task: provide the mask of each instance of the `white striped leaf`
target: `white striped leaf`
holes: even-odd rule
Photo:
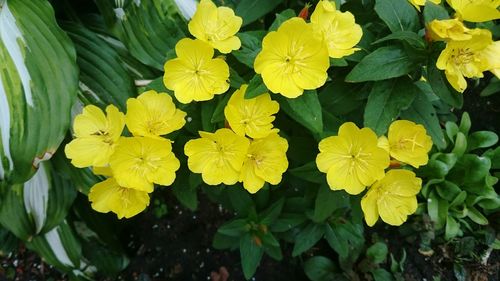
[[[31,177],[40,161],[50,158],[63,139],[69,125],[70,110],[76,96],[78,83],[78,70],[76,64],[76,55],[72,43],[67,36],[56,24],[53,10],[48,1],[44,0],[21,1],[15,0],[0,0],[0,181],[7,181],[11,183],[22,183]]]

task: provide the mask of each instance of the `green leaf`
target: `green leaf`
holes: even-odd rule
[[[254,98],[262,94],[269,92],[262,79],[261,75],[257,74],[250,80],[250,81],[247,89],[245,93],[245,99],[249,99]]]
[[[313,281],[324,281],[335,280],[335,273],[337,270],[337,268],[333,261],[326,257],[320,256],[314,256],[306,261],[303,266],[304,267],[304,271],[308,278]]]
[[[331,113],[337,116],[344,115],[353,111],[358,108],[363,104],[363,100],[366,99],[367,95],[370,91],[371,85],[354,84],[345,82],[345,77],[340,76],[336,76],[328,83],[326,85],[318,94],[320,101],[324,109],[327,109]]]
[[[479,148],[487,148],[495,145],[498,141],[498,135],[493,132],[489,131],[479,131],[472,133],[468,138],[468,144],[467,151],[472,151]]]
[[[409,44],[413,47],[419,49],[425,49],[426,45],[426,44],[423,38],[416,33],[411,31],[397,31],[374,42],[371,44],[377,44],[388,41],[393,40],[403,41],[408,43]]]
[[[460,122],[459,131],[463,133],[466,136],[468,136],[472,123],[471,125],[471,120],[469,114],[466,112],[465,111],[462,115]]]
[[[445,239],[448,240],[449,240],[458,236],[460,232],[460,226],[458,222],[452,217],[451,216],[447,216],[445,232]]]
[[[402,76],[414,70],[417,66],[417,65],[404,50],[397,46],[388,46],[379,48],[363,58],[352,70],[346,77],[346,82],[355,82],[378,81]]]
[[[465,135],[461,132],[458,132],[455,141],[455,145],[452,151],[452,153],[456,155],[457,157],[461,157],[466,151],[467,147],[467,139]]]
[[[78,83],[78,68],[76,64],[76,54],[71,40],[57,25],[51,5],[47,0],[21,1],[3,1],[0,10],[0,24],[2,30],[0,36],[0,180],[12,183],[21,183],[29,179],[36,170],[41,160],[48,159],[52,156],[64,138],[69,125],[71,108],[76,98]]]
[[[239,185],[238,186],[228,187],[226,190],[226,192],[229,197],[231,204],[231,205],[238,214],[242,216],[246,216],[250,211],[254,204],[248,192],[245,190]]]
[[[498,78],[494,77],[493,77],[489,84],[481,91],[480,95],[481,97],[485,97],[490,96],[494,94],[500,93],[500,81]]]
[[[270,12],[277,7],[280,3],[285,0],[241,0],[237,6],[236,5],[235,14],[243,18],[243,24],[244,26],[255,21]]]
[[[399,31],[413,31],[417,32],[420,28],[419,19],[418,14],[415,8],[406,0],[376,0],[375,6],[374,8],[379,17],[386,23],[389,28],[393,33]]]
[[[211,123],[215,124],[217,123],[224,122],[225,120],[225,115],[224,111],[227,104],[229,100],[232,95],[230,94],[226,94],[220,96],[216,98],[217,101],[217,105],[215,109],[211,118]]]
[[[487,225],[488,223],[488,219],[478,210],[475,207],[471,206],[470,206],[466,209],[468,209],[468,213],[467,214],[470,219],[476,223],[480,225]]]
[[[240,240],[240,236],[230,236],[224,235],[218,232],[214,235],[212,243],[212,247],[219,250],[229,249],[233,249],[239,247]]]
[[[246,219],[237,219],[228,222],[219,227],[217,231],[219,233],[227,236],[238,237],[249,231],[250,228],[248,223]]]
[[[231,53],[237,60],[246,65],[250,68],[253,68],[255,58],[262,49],[262,40],[265,34],[265,31],[251,31],[245,32],[238,33],[238,37],[240,38],[241,42],[241,48]]]
[[[370,258],[373,263],[378,264],[382,263],[386,259],[388,252],[388,248],[386,244],[382,242],[377,242],[368,248],[366,254],[368,258]]]
[[[307,218],[304,214],[295,214],[285,213],[280,216],[270,227],[270,229],[273,233],[277,233],[284,232],[291,230],[305,222]]]
[[[247,234],[240,239],[240,253],[244,275],[246,279],[250,279],[254,275],[256,270],[259,265],[264,251],[262,246],[257,245],[254,239],[251,234]]]
[[[261,213],[259,215],[260,219],[260,223],[266,225],[270,225],[276,221],[276,220],[279,216],[280,215],[284,205],[284,198],[281,198],[270,206],[265,210]]]
[[[295,11],[291,9],[287,9],[278,14],[276,14],[276,18],[274,22],[272,24],[269,29],[269,31],[275,31],[280,27],[282,23],[291,18],[296,16]]]
[[[315,90],[306,91],[300,96],[296,98],[291,99],[285,98],[280,97],[279,100],[281,109],[289,116],[296,121],[308,129],[314,134],[318,134],[322,133],[323,129],[323,125],[322,110],[321,105],[319,101],[318,96]]]
[[[80,69],[80,90],[88,101],[103,108],[110,104],[116,105],[121,111],[125,112],[127,99],[136,96],[136,88],[123,63],[119,54],[115,50],[96,34],[80,25],[74,24],[65,24],[64,28],[74,43],[77,53],[77,62]]]
[[[463,96],[452,88],[449,84],[444,75],[443,71],[439,70],[436,66],[437,56],[432,57],[434,58],[429,59],[427,66],[427,79],[434,93],[441,99],[446,103],[452,106],[457,108],[461,108],[463,104]]]
[[[410,106],[417,95],[421,94],[419,88],[415,86],[409,78],[404,78],[400,79],[394,79],[376,82],[373,86],[372,91],[370,92],[364,114],[364,126],[372,128],[378,136],[386,133],[391,123],[398,118],[401,111],[406,109]]]
[[[446,9],[442,6],[438,4],[435,4],[430,1],[425,1],[425,6],[423,11],[424,19],[426,24],[434,20],[440,20],[449,19],[449,15]]]
[[[76,196],[76,191],[70,182],[59,176],[52,168],[49,162],[43,162],[33,177],[28,181],[23,184],[15,185],[10,187],[0,207],[0,223],[18,237],[25,240],[34,235],[46,233],[61,223],[64,219]]]
[[[390,281],[394,280],[394,279],[391,273],[390,273],[386,270],[382,268],[377,268],[379,269],[373,269],[375,270],[371,271],[374,281]]]
[[[295,242],[292,254],[293,257],[295,257],[310,249],[312,247],[321,239],[324,234],[325,230],[325,226],[322,224],[311,223],[301,230],[295,238]]]
[[[327,224],[325,232],[325,238],[332,249],[336,251],[341,259],[345,259],[352,253],[354,249],[359,248],[364,245],[363,229],[361,225],[357,225],[350,222],[343,223]]]
[[[436,229],[440,229],[445,226],[448,213],[448,203],[447,201],[442,199],[433,191],[430,192],[427,204],[427,209],[429,216],[434,223],[435,223],[435,227]]]
[[[289,173],[294,176],[307,181],[320,184],[325,182],[325,175],[318,170],[315,160],[302,166],[288,170],[288,174]]]
[[[124,7],[119,7],[120,0],[111,6],[108,0],[97,0],[96,3],[103,15],[111,15],[107,19],[108,26],[125,45],[132,55],[144,64],[151,66],[159,70],[163,70],[163,66],[167,57],[167,52],[173,49],[178,41],[186,36],[187,30],[185,23],[177,13],[177,11],[161,0],[140,1],[132,2]]]
[[[318,222],[322,222],[328,219],[332,214],[335,210],[349,206],[349,199],[346,193],[342,191],[331,191],[327,184],[322,184],[319,189],[315,202],[313,221]]]
[[[426,128],[427,132],[432,138],[434,144],[440,149],[446,148],[446,144],[443,133],[440,126],[439,120],[437,116],[436,112],[431,102],[423,95],[417,95],[412,104],[408,109],[402,112],[400,116],[401,118],[413,121],[418,124],[422,124]]]

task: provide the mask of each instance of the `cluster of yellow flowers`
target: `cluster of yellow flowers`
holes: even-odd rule
[[[390,167],[399,167],[403,162],[417,168],[428,163],[428,153],[432,146],[432,140],[427,134],[424,127],[407,120],[399,120],[392,123],[389,128],[388,137],[383,136],[379,138],[369,127],[360,129],[352,122],[344,123],[339,129],[338,135],[323,139],[319,144],[320,152],[316,159],[317,166],[320,171],[327,174],[327,182],[332,190],[344,190],[348,193],[354,195],[359,194],[369,187],[361,202],[361,206],[365,216],[365,221],[369,226],[373,226],[380,216],[383,221],[391,225],[400,225],[407,220],[407,216],[415,212],[417,208],[417,201],[416,196],[420,190],[422,181],[411,171],[403,169],[391,169],[387,172],[384,171]]]
[[[467,87],[467,83],[464,77],[471,78],[482,78],[485,71],[490,71],[495,75],[500,78],[500,41],[493,41],[492,34],[489,30],[476,28],[470,29],[465,26],[462,20],[473,22],[481,22],[500,19],[500,11],[497,9],[500,4],[500,0],[448,0],[449,5],[454,8],[457,13],[455,19],[439,20],[434,20],[428,26],[428,36],[433,40],[442,41],[446,41],[446,47],[440,55],[436,64],[439,69],[444,70],[447,79],[453,88],[459,92],[464,92]]]
[[[73,124],[75,139],[66,145],[65,150],[67,157],[72,160],[73,165],[80,168],[92,167],[95,174],[109,177],[108,179],[93,186],[90,191],[89,196],[93,209],[102,213],[113,212],[120,218],[129,218],[143,211],[149,204],[149,194],[154,190],[154,184],[169,186],[175,181],[175,172],[180,168],[180,163],[172,151],[171,141],[160,136],[166,135],[183,127],[185,123],[186,113],[176,108],[169,94],[148,91],[135,98],[128,99],[126,116],[113,105],[109,105],[106,109],[106,114],[96,106],[90,105],[85,107],[80,115],[76,116]],[[121,136],[126,125],[133,137],[125,137]]]
[[[327,81],[327,70],[330,66],[329,57],[338,58],[352,54],[358,49],[353,47],[361,40],[363,30],[355,22],[354,16],[350,13],[337,11],[333,2],[323,0],[318,3],[309,23],[299,17],[292,18],[284,22],[277,31],[269,32],[263,39],[261,52],[257,56],[254,63],[255,72],[261,75],[266,86],[272,93],[279,93],[291,99],[300,96],[304,90],[311,90],[321,87]],[[242,19],[234,14],[230,8],[224,7],[217,7],[209,0],[201,0],[197,10],[188,26],[190,32],[196,39],[185,38],[178,42],[175,49],[177,58],[167,61],[165,65],[164,83],[167,88],[174,91],[175,96],[181,103],[188,103],[192,101],[204,101],[212,99],[215,95],[225,93],[228,89],[229,67],[222,57],[214,58],[214,48],[225,54],[237,49],[242,45],[236,34],[242,25]]]
[[[277,134],[279,130],[273,127],[274,116],[279,110],[279,104],[271,99],[269,94],[265,93],[249,100],[244,98],[247,85],[242,85],[240,89],[234,92],[225,108],[224,113],[230,129],[226,128],[219,129],[214,133],[200,132],[201,138],[188,141],[185,146],[185,153],[188,157],[188,168],[195,173],[201,173],[203,181],[210,185],[217,185],[223,183],[229,186],[238,182],[243,182],[243,187],[251,193],[255,193],[263,187],[266,182],[276,185],[281,182],[282,174],[288,169],[288,161],[286,155],[288,148],[288,141]]]

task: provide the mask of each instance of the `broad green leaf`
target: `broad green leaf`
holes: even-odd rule
[[[274,233],[285,232],[291,230],[305,222],[307,218],[304,214],[294,214],[287,213],[280,215],[280,217],[270,226],[270,230]]]
[[[456,155],[458,156],[456,157],[460,157],[466,152],[467,146],[467,139],[465,135],[461,132],[458,132],[455,140],[455,144],[453,150],[452,148],[452,153]]]
[[[417,95],[421,94],[419,88],[415,86],[409,78],[403,78],[399,79],[394,79],[376,82],[373,87],[368,99],[364,114],[364,126],[372,128],[378,136],[386,133],[391,123],[397,119],[401,111],[408,109]]]
[[[250,81],[247,89],[245,93],[245,99],[249,99],[254,98],[262,94],[269,92],[262,79],[261,75],[257,74],[250,80]]]
[[[372,271],[371,271],[374,281],[390,281],[394,280],[394,279],[391,273],[386,270],[382,268],[378,268]]]
[[[54,12],[49,2],[45,0],[22,1],[2,0],[0,10],[0,152],[0,181],[6,180],[12,183],[21,183],[29,179],[38,166],[39,162],[52,156],[62,141],[69,126],[71,108],[76,97],[78,84],[78,69],[76,63],[76,55],[71,39],[57,26],[54,16]]]
[[[463,133],[466,136],[468,136],[472,123],[471,125],[471,120],[469,114],[466,112],[465,111],[462,115],[460,122],[459,129],[459,131]]]
[[[474,207],[470,206],[469,208],[468,206],[468,212],[467,214],[470,219],[476,223],[480,225],[486,225],[488,224],[488,220],[479,210]]]
[[[219,250],[228,249],[233,249],[239,247],[240,239],[240,237],[228,236],[222,234],[218,232],[214,234],[212,243],[212,247]]]
[[[281,213],[284,203],[284,198],[281,198],[261,213],[259,215],[260,219],[260,223],[266,225],[270,225],[275,222]]]
[[[393,40],[397,40],[406,42],[412,46],[413,47],[419,49],[425,49],[426,45],[426,44],[423,38],[416,33],[411,31],[397,31],[374,42],[371,44],[377,44],[388,41]]]
[[[468,144],[467,151],[471,151],[480,148],[487,148],[495,145],[498,141],[498,135],[493,132],[489,131],[479,131],[472,133],[468,138]]]
[[[436,66],[437,56],[436,56],[429,60],[427,67],[427,79],[434,93],[441,99],[446,103],[452,106],[457,108],[461,108],[463,104],[463,96],[452,88],[449,84],[444,75],[443,71],[439,70]]]
[[[311,223],[301,230],[295,238],[295,243],[293,249],[292,256],[294,257],[299,255],[308,250],[316,244],[323,236],[325,232],[325,225],[321,224]]]
[[[291,9],[287,9],[278,14],[276,14],[276,18],[274,22],[272,24],[269,29],[269,31],[275,31],[280,27],[282,23],[291,18],[296,16],[295,11]]]
[[[332,191],[326,184],[322,184],[319,189],[315,202],[314,212],[313,219],[316,222],[322,222],[328,219],[332,214],[335,210],[349,206],[349,202],[348,197],[346,193],[342,191]]]
[[[115,50],[96,34],[80,25],[74,24],[65,24],[64,28],[74,43],[77,53],[77,60],[80,70],[80,89],[86,99],[96,105],[100,105],[103,108],[110,104],[116,105],[121,111],[125,112],[127,99],[136,96],[136,91],[134,82],[128,73],[123,63],[119,54]]]
[[[423,95],[417,95],[412,104],[409,108],[401,113],[400,118],[410,120],[418,124],[422,124],[426,128],[427,132],[432,138],[434,144],[440,149],[444,149],[446,146],[444,135],[441,129],[438,117],[434,108],[431,102]]]
[[[232,52],[232,55],[239,61],[251,68],[253,68],[255,58],[262,49],[262,40],[265,34],[265,31],[251,31],[247,32],[242,32],[237,34],[240,39],[242,44],[240,49]]]
[[[423,11],[424,19],[426,24],[434,20],[441,20],[448,19],[449,15],[446,9],[442,6],[438,4],[435,4],[430,1],[425,1],[425,6]]]
[[[14,185],[10,187],[5,198],[0,207],[0,223],[12,232],[18,237],[25,240],[34,235],[46,233],[61,223],[64,219],[76,196],[76,191],[70,182],[64,179],[55,172],[49,162],[43,162],[33,177],[28,181],[23,184]]]
[[[240,253],[243,270],[244,275],[246,279],[250,279],[254,274],[261,261],[262,257],[264,251],[262,246],[255,243],[255,238],[251,234],[247,234],[240,239]]]
[[[336,265],[329,258],[321,256],[316,256],[307,260],[304,264],[304,271],[308,278],[313,281],[324,281],[335,280],[335,272],[338,270]]]
[[[417,66],[416,62],[401,48],[397,46],[388,46],[379,48],[363,58],[352,70],[346,77],[346,82],[355,82],[378,81],[402,76],[414,70]]]
[[[432,190],[428,197],[427,208],[428,214],[431,219],[434,223],[436,229],[440,229],[445,226],[448,213],[448,202],[442,199]]]
[[[227,236],[238,237],[249,231],[250,227],[249,224],[246,219],[237,219],[228,222],[219,227],[217,231],[219,233]]]
[[[495,77],[494,76],[488,85],[488,86],[481,91],[480,96],[485,97],[500,93],[500,80],[497,78]]]
[[[306,164],[302,166],[288,170],[288,174],[289,173],[294,176],[307,181],[320,184],[325,182],[325,175],[319,171],[317,167],[316,162],[313,161]]]
[[[348,222],[346,223],[339,223],[327,224],[325,232],[325,238],[332,249],[336,251],[341,259],[344,259],[354,252],[354,249],[361,248],[364,244],[363,229],[361,225]]]
[[[446,222],[445,235],[445,239],[448,240],[449,240],[458,236],[460,232],[460,224],[452,217],[448,215],[447,218]]]
[[[370,90],[369,89],[371,85],[354,84],[345,82],[345,77],[340,77],[336,76],[329,82],[326,85],[318,94],[322,107],[329,112],[337,116],[344,115],[353,111],[361,106],[366,98]]]
[[[105,15],[108,25],[114,32],[117,37],[122,41],[133,56],[143,63],[163,71],[163,66],[167,57],[167,52],[173,49],[178,41],[186,36],[187,32],[187,27],[185,22],[180,16],[175,8],[173,1],[152,0],[146,1],[132,1],[127,5],[123,5],[124,1],[115,1],[111,4],[106,0],[96,0],[96,3],[103,15]]]
[[[388,253],[388,248],[386,244],[382,242],[377,242],[368,248],[366,253],[367,257],[369,257],[373,263],[378,264],[382,263],[386,258]]]
[[[280,97],[279,100],[281,109],[289,116],[296,121],[308,129],[314,134],[318,134],[322,133],[323,129],[323,125],[322,110],[316,91],[312,90],[313,91],[306,91],[300,96],[296,98],[291,99],[285,98]]]
[[[278,6],[278,5],[285,0],[241,0],[237,6],[236,5],[235,14],[243,18],[243,25],[246,25],[255,21],[260,18],[264,16]]]
[[[420,28],[419,18],[416,9],[406,0],[376,0],[375,6],[374,8],[379,17],[386,23],[389,28],[393,33],[399,31],[418,31]]]

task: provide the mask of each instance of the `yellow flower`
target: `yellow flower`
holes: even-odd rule
[[[436,64],[438,69],[445,70],[446,78],[455,90],[462,92],[466,89],[467,85],[465,78],[483,78],[483,71],[492,70],[500,67],[500,45],[492,40],[492,35],[490,31],[482,29],[475,29],[470,32],[472,36],[470,40],[454,41],[449,41],[439,57]]]
[[[435,4],[440,4],[441,2],[441,0],[408,0],[419,12],[420,10],[420,6],[425,6],[425,4],[427,1],[431,2]]]
[[[275,185],[281,182],[282,174],[288,169],[288,161],[286,156],[286,152],[288,148],[288,143],[286,139],[280,137],[276,132],[266,137],[253,140],[250,144],[247,155],[240,174],[239,181],[243,183],[244,188],[251,193],[255,193],[263,187],[265,182],[268,182]]]
[[[388,138],[390,155],[397,160],[411,165],[416,168],[423,165],[426,165],[428,161],[428,153],[432,147],[433,143],[430,136],[428,136],[425,128],[419,124],[418,125],[413,122],[405,120],[397,120],[390,125],[388,133]]]
[[[279,93],[289,98],[294,98],[300,96],[304,90],[312,90],[320,87],[326,82],[329,63],[328,51],[325,43],[314,35],[312,26],[308,24],[301,18],[296,17],[286,21],[281,25],[277,31],[270,32],[264,37],[262,45],[262,50],[257,56],[254,63],[255,72],[262,75],[263,80],[268,89],[275,93]]]
[[[333,58],[341,58],[352,54],[360,48],[353,48],[361,40],[362,34],[362,30],[359,25],[355,23],[355,17],[349,12],[342,12],[335,9],[335,4],[327,0],[321,0],[317,5],[311,16],[311,22],[315,30],[323,36],[328,48],[329,56]]]
[[[227,185],[235,184],[238,180],[243,163],[246,157],[249,145],[249,141],[246,137],[239,136],[230,130],[224,128],[218,130],[214,133],[204,132],[199,132],[201,138],[188,141],[184,148],[185,153],[188,157],[188,166],[191,171],[195,173],[201,173],[203,181],[210,185],[217,185],[223,183]]]
[[[66,156],[70,159],[73,165],[80,168],[92,166],[106,166],[118,140],[123,130],[125,123],[125,117],[115,106],[109,105],[106,109],[107,116],[97,107],[93,105],[89,105],[84,108],[82,113],[75,117],[73,126],[74,130],[74,134],[76,138],[66,145],[65,150]]]
[[[117,215],[119,219],[132,217],[143,211],[148,206],[150,201],[148,193],[146,192],[130,188],[126,188],[119,185],[114,178],[109,178],[102,182],[95,184],[90,190],[88,195],[92,208],[97,211],[103,213],[113,212]]]
[[[457,16],[462,19],[466,21],[475,22],[484,22],[497,19],[500,19],[500,11],[497,10],[500,5],[500,0],[447,0],[450,6],[457,12]]]
[[[242,24],[242,18],[235,15],[233,9],[226,7],[217,7],[211,0],[201,0],[194,15],[188,25],[188,29],[193,36],[209,44],[214,48],[225,54],[229,53],[233,50],[238,50],[241,46],[241,41],[236,35]]]
[[[471,31],[458,19],[448,19],[446,20],[433,20],[428,26],[428,30],[430,38],[434,40],[441,40],[445,41],[452,40],[458,41],[463,40],[468,40],[472,38],[472,36],[469,32]]]
[[[407,220],[407,216],[413,214],[417,208],[417,201],[416,196],[419,192],[422,184],[422,180],[416,177],[414,172],[406,170],[398,169],[388,171],[384,178],[374,183],[368,190],[361,201],[361,206],[368,226],[373,226],[377,221],[380,216],[383,221],[394,226],[399,226]]]
[[[248,85],[242,85],[240,89],[234,92],[224,110],[225,116],[232,130],[237,134],[241,136],[245,136],[245,134],[252,138],[262,138],[274,132],[278,132],[278,129],[273,129],[273,122],[275,118],[273,115],[279,111],[279,104],[271,99],[269,93],[262,94],[255,98],[249,99],[245,99],[245,93]]]
[[[165,72],[163,80],[165,85],[168,89],[173,90],[177,100],[182,103],[188,103],[192,101],[204,101],[212,99],[217,94],[221,94],[227,91],[229,87],[229,83],[227,81],[229,77],[229,67],[223,59],[219,58],[213,58],[214,52],[213,48],[201,41],[184,38],[179,41],[175,48],[178,57],[167,61],[164,66]]]
[[[126,124],[131,133],[135,136],[156,137],[168,134],[183,127],[185,123],[185,119],[186,113],[176,108],[170,96],[165,93],[158,93],[153,90],[142,93],[138,98],[131,98],[127,100],[127,105]]]
[[[153,183],[168,186],[174,182],[175,178],[175,172],[180,168],[180,162],[171,151],[172,147],[170,141],[162,138],[126,137],[122,137],[119,141],[115,150],[110,159],[110,165],[114,176],[119,185],[124,187],[133,188],[142,191],[149,192],[153,192]]]
[[[354,195],[361,193],[365,188],[384,176],[384,170],[388,167],[390,162],[389,153],[383,149],[377,146],[378,139],[376,135],[371,129],[367,128],[359,129],[353,122],[346,122],[339,129],[338,136],[333,136],[322,140],[319,144],[319,148],[320,152],[316,159],[317,166],[320,171],[327,174],[327,180],[329,185],[332,190],[340,190],[344,189],[348,193]]]

